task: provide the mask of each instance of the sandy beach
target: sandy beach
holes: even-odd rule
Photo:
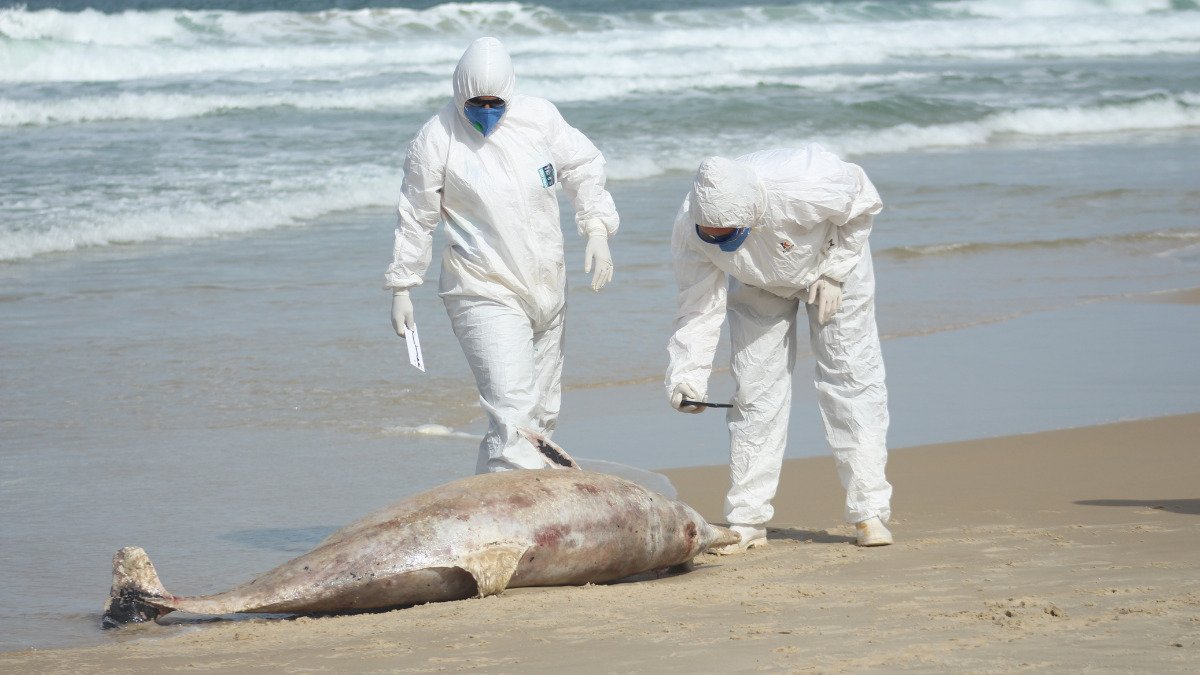
[[[840,523],[840,498],[831,457],[787,460],[768,547],[736,557],[703,556],[691,572],[662,578],[644,577],[612,585],[514,590],[486,599],[428,605],[384,613],[314,619],[233,621],[130,628],[116,645],[0,654],[0,669],[9,672],[104,672],[190,670],[248,671],[425,672],[476,670],[499,672],[688,672],[901,670],[1194,672],[1200,660],[1200,504],[1194,482],[1200,471],[1195,439],[1200,435],[1200,413],[1141,421],[895,450],[888,469],[896,486],[895,546],[866,550],[851,545],[851,529]],[[724,466],[669,470],[682,498],[718,522],[726,475]]]

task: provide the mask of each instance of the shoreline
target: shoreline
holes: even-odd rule
[[[890,454],[889,477],[896,487],[892,525],[898,544],[876,550],[853,547],[851,527],[841,523],[840,489],[830,456],[786,459],[768,547],[735,557],[701,556],[690,573],[597,586],[515,589],[481,600],[440,603],[375,614],[284,620],[260,619],[136,627],[107,645],[0,653],[0,667],[6,670],[115,672],[133,669],[297,670],[323,664],[340,672],[471,670],[546,672],[563,669],[650,671],[924,668],[964,670],[1053,669],[1186,670],[1200,651],[1200,566],[1200,499],[1194,498],[1194,476],[1200,475],[1200,456],[1191,449],[1200,430],[1200,412],[1128,422],[897,449]],[[718,523],[727,470],[721,465],[667,470],[684,500]]]

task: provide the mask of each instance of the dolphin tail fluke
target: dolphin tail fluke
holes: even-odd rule
[[[151,621],[172,611],[170,604],[174,597],[165,590],[158,577],[156,570],[143,549],[139,547],[126,547],[117,551],[113,559],[113,581],[109,599],[106,603],[102,619],[102,628],[113,628],[130,623]]]
[[[557,469],[561,468],[572,469],[580,469],[578,463],[564,450],[545,436],[541,434],[526,428],[518,428],[519,433],[535,447],[542,455],[546,463],[546,468]]]

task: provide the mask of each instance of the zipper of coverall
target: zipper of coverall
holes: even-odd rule
[[[523,189],[522,178],[507,153],[502,153],[510,174],[515,177],[521,205],[523,220],[527,225],[530,221],[530,212],[528,204],[528,199]],[[540,247],[535,246],[530,250],[536,259],[538,277],[537,282],[548,287],[554,279],[548,275],[547,259],[543,257]],[[528,231],[532,236],[536,237],[538,233],[530,227]],[[529,289],[536,293],[536,289]]]

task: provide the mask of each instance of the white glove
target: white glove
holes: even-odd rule
[[[593,234],[588,237],[585,252],[585,260],[584,273],[594,272],[591,285],[592,291],[598,291],[612,279],[614,267],[606,236],[602,234]]]
[[[693,413],[693,414],[702,412],[705,409],[701,406],[688,405],[683,407],[682,402],[685,399],[692,401],[697,401],[701,400],[699,396],[691,386],[685,383],[682,383],[676,386],[670,398],[670,405],[675,409],[681,412]]]
[[[816,306],[818,313],[818,323],[824,325],[835,315],[841,306],[842,284],[826,277],[821,277],[809,287],[807,304]]]
[[[398,336],[405,337],[407,329],[415,328],[414,308],[409,293],[408,289],[395,289],[393,295],[391,319],[393,327]]]

